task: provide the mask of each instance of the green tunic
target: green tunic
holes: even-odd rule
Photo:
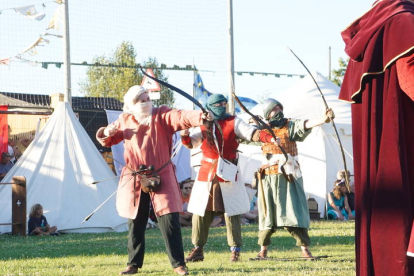
[[[262,179],[263,191],[265,200],[266,214],[259,207],[259,230],[263,230],[275,228],[288,227],[308,228],[310,223],[309,211],[303,185],[303,180],[301,176],[293,182],[288,182],[282,174],[277,174],[275,175],[267,175]],[[295,142],[302,141],[310,134],[311,130],[304,131],[304,120],[291,120],[288,125],[288,131],[290,140]],[[261,206],[262,197],[261,190],[258,193],[258,205]]]

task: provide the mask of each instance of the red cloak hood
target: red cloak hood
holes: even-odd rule
[[[345,44],[345,52],[349,55],[350,59],[341,89],[339,99],[357,103],[361,101],[361,94],[364,89],[364,83],[371,80],[377,75],[382,73],[399,58],[405,55],[411,54],[414,50],[414,3],[408,0],[380,0],[375,2],[371,9],[355,21],[341,33]]]

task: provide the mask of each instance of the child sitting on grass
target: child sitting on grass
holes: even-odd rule
[[[59,233],[57,232],[57,228],[56,226],[50,227],[50,226],[47,221],[45,216],[43,216],[43,209],[42,205],[38,204],[34,204],[31,208],[28,224],[28,230],[29,236],[41,236],[46,235],[55,236],[59,236]]]
[[[347,194],[346,196],[347,188],[345,183],[345,179],[335,181],[335,187],[331,193],[328,193],[328,201],[327,216],[328,220],[338,220],[345,221],[349,219],[355,219],[355,211],[352,211],[349,206],[348,201]]]

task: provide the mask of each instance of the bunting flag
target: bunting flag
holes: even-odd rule
[[[49,24],[47,28],[47,30],[52,29],[59,31],[63,28],[63,21],[64,9],[64,5],[60,5],[56,10],[55,14],[54,14],[52,19]]]
[[[54,36],[59,38],[63,38],[63,35],[59,35],[50,33],[45,33],[41,36]]]
[[[205,107],[207,102],[207,98],[213,94],[207,90],[204,86],[203,82],[199,73],[195,66],[193,67],[197,70],[194,71],[194,98],[198,101]],[[197,107],[194,108],[198,109]]]
[[[33,55],[37,54],[37,51],[35,47],[40,46],[45,46],[45,42],[47,44],[49,44],[49,40],[42,38],[44,37],[39,37],[39,39],[34,43],[26,49],[25,50],[21,52],[21,54],[26,53],[30,53],[28,54]]]
[[[10,58],[5,58],[7,59],[1,59],[0,61],[0,65],[10,65]]]
[[[18,56],[14,57],[16,59],[26,63],[31,66],[35,67],[39,64],[38,63],[33,61],[22,58],[19,54]]]
[[[8,115],[6,114],[0,114],[0,154],[4,152],[8,152]],[[6,111],[8,110],[8,106],[6,105],[0,105],[0,110],[2,111]]]
[[[38,13],[33,5],[29,6],[27,6],[16,8],[14,8],[15,11],[25,17],[34,20],[38,20],[38,21],[42,20],[45,16],[45,14],[43,13]]]
[[[12,59],[16,59],[29,65],[33,66],[37,66],[39,62],[35,62],[27,59],[22,58],[22,55],[27,54],[34,55],[38,53],[36,47],[41,46],[45,46],[51,42],[43,37],[48,36],[54,36],[58,38],[63,38],[63,35],[56,34],[48,32],[45,32],[33,43],[28,47],[24,50],[20,52],[16,55],[9,58],[0,59],[0,65],[6,65],[10,66]],[[63,15],[64,7],[61,0],[53,1],[60,5],[57,9],[53,17],[46,30],[50,29],[61,30],[63,25]],[[15,12],[20,14],[25,17],[35,20],[41,20],[45,17],[45,13],[38,13],[34,6],[32,5],[28,6],[21,7],[15,8],[10,8],[15,10]],[[60,68],[60,64],[55,66]],[[42,7],[45,7],[44,2]],[[47,68],[47,65],[43,68]]]

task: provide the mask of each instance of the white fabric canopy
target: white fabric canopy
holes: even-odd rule
[[[44,209],[44,214],[51,226],[56,225],[61,232],[92,232],[125,231],[127,219],[118,216],[115,206],[115,195],[86,222],[81,224],[84,218],[94,210],[117,189],[118,180],[116,178],[94,185],[90,183],[115,176],[114,175],[79,122],[68,103],[61,103],[52,115],[45,126],[24,153],[17,163],[1,182],[10,182],[13,176],[25,176],[27,180],[27,215],[29,215],[30,209],[33,204],[40,203]],[[11,185],[0,185],[0,223],[11,222]],[[11,226],[0,226],[0,233],[11,232]]]
[[[122,142],[112,146],[111,148],[113,159],[113,163],[115,167],[116,173],[118,176],[121,175],[121,170],[122,172],[123,167],[126,163],[124,159],[124,143]],[[117,120],[122,111],[114,110],[105,110],[107,115],[108,124],[110,124]]]

